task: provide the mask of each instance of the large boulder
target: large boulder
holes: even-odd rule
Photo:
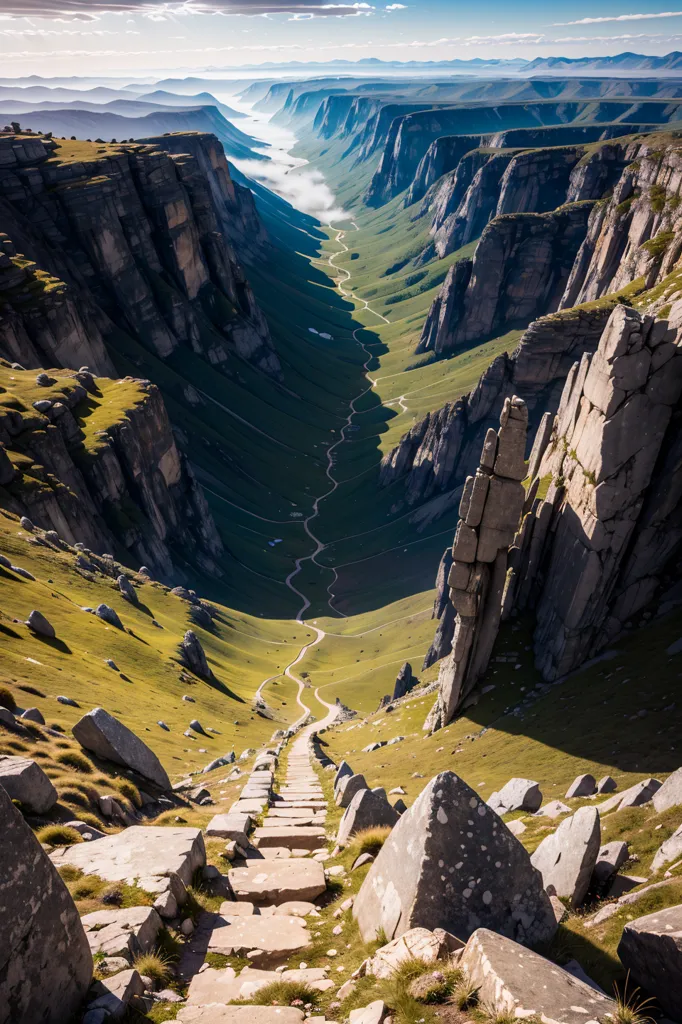
[[[54,627],[40,611],[34,609],[30,613],[26,621],[26,625],[35,633],[46,638],[54,638],[56,635]]]
[[[583,807],[570,817],[563,820],[554,833],[546,837],[537,848],[531,858],[532,865],[540,871],[546,889],[551,885],[559,897],[568,897],[573,907],[579,907],[586,896],[600,850],[601,838],[599,813],[596,807]]]
[[[85,748],[100,757],[130,769],[159,786],[162,790],[171,790],[171,785],[168,775],[155,754],[140,738],[122,723],[103,709],[98,707],[86,714],[73,726],[72,733],[79,743]]]
[[[335,773],[333,785],[335,792],[341,780],[345,776],[350,776],[354,774],[353,770],[347,761],[342,760]]]
[[[625,968],[629,970],[633,979],[657,1000],[662,1010],[674,1020],[682,1021],[682,1003],[680,997],[682,990],[682,905],[676,905],[626,923],[617,952]]]
[[[566,793],[566,798],[574,798],[590,796],[596,793],[597,789],[597,783],[594,777],[590,774],[584,774],[577,777],[570,786]]]
[[[346,775],[341,778],[335,792],[335,800],[336,806],[347,808],[356,794],[362,790],[369,788],[363,774],[356,774],[354,775]]]
[[[2,923],[2,941],[0,945],[0,1020],[5,1024],[67,1024],[78,1011],[92,978],[93,962],[85,932],[72,899],[56,870],[4,790],[0,787],[0,917]]]
[[[542,803],[542,794],[537,782],[520,778],[513,778],[498,792],[494,792],[488,800],[488,804],[496,813],[501,815],[518,810],[533,812],[538,811]]]
[[[188,630],[178,646],[178,650],[181,662],[193,672],[203,678],[210,679],[212,675],[211,669],[208,664],[204,650],[200,641],[196,634],[192,630]]]
[[[399,672],[395,682],[393,695],[392,699],[395,701],[403,697],[416,685],[417,681],[413,674],[411,664],[405,661]]]
[[[666,810],[674,806],[682,805],[682,768],[679,768],[669,776],[660,788],[654,793],[652,802],[657,813],[661,813]]]
[[[656,793],[662,788],[661,782],[654,778],[647,778],[635,784],[624,791],[616,794],[598,805],[600,813],[604,814],[613,810],[619,810],[635,806],[641,806],[651,801]]]
[[[352,835],[364,829],[385,826],[393,827],[399,821],[399,815],[389,803],[383,790],[377,792],[365,788],[357,792],[346,809],[339,825],[337,836],[337,843],[342,846],[347,844]]]
[[[370,868],[354,904],[353,912],[365,941],[373,940],[381,928],[389,940],[413,928],[444,929],[465,941],[477,928],[487,927],[527,944],[548,940],[555,933],[556,921],[550,900],[544,890],[540,873],[534,868],[526,851],[497,815],[453,772],[442,772],[429,782],[412,806],[401,817]]]
[[[597,1021],[617,1019],[615,1002],[597,990],[550,961],[503,936],[482,927],[473,933],[458,964],[476,988],[479,1003],[485,1007],[491,1017],[524,1019],[530,1017],[548,1024],[593,1024]]]
[[[39,765],[33,760],[18,756],[0,755],[0,785],[7,793],[11,799],[19,801],[25,810],[39,814],[46,814],[57,803],[58,795],[52,782]]]
[[[655,855],[652,864],[652,871],[656,872],[667,864],[682,857],[682,825],[680,825],[676,831],[666,840],[660,846]]]
[[[601,847],[598,854],[593,874],[593,884],[602,890],[612,879],[622,865],[627,861],[629,856],[627,842],[617,840],[608,843]]]

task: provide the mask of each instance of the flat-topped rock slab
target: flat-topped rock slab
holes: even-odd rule
[[[207,1005],[213,1003],[228,1003],[233,1000],[250,998],[260,989],[275,982],[283,981],[302,983],[322,991],[333,983],[326,981],[326,972],[320,968],[297,969],[280,972],[257,969],[246,967],[237,975],[232,967],[221,969],[208,968],[193,978],[188,991],[187,1005]]]
[[[322,809],[327,807],[326,800],[315,798],[303,798],[295,800],[275,800],[273,807],[285,809],[291,808],[314,809]]]
[[[108,881],[123,881],[129,884],[137,884],[148,892],[165,892],[170,886],[169,874],[176,874],[186,886],[190,885],[195,871],[206,864],[206,854],[202,832],[197,828],[176,828],[157,826],[131,826],[116,834],[88,843],[79,843],[70,847],[57,849],[49,855],[55,867],[70,865],[80,869],[86,874],[95,874]]]
[[[131,961],[138,954],[147,952],[153,947],[162,924],[160,916],[153,907],[145,906],[120,909],[102,910],[85,915],[81,919],[92,954],[104,953],[107,957],[122,956]]]
[[[179,1011],[176,1019],[183,1024],[302,1024],[305,1015],[297,1007],[246,1005],[239,1006],[218,1004],[210,1004],[205,1006],[185,1005]]]
[[[282,818],[304,819],[313,816],[317,809],[301,807],[282,807],[275,805],[268,810],[267,818],[277,817]],[[326,811],[321,810],[317,813],[326,817]]]
[[[264,819],[261,827],[265,829],[288,827],[299,828],[316,826],[323,827],[325,820],[316,819],[314,815],[310,815],[304,818],[269,816],[268,814]]]
[[[254,816],[261,814],[263,810],[267,807],[268,801],[266,797],[258,797],[260,798],[239,799],[232,804],[229,810],[230,814],[234,813],[239,814],[248,814]]]
[[[257,950],[260,955],[251,957],[256,965],[271,965],[285,962],[293,953],[303,949],[310,944],[310,935],[302,918],[293,916],[267,916],[255,915],[246,917],[226,918],[216,914],[208,943],[208,952],[241,956]]]
[[[251,815],[234,812],[227,814],[219,814],[214,816],[206,827],[206,836],[221,838],[234,841],[243,846],[248,845],[248,835],[251,825]]]
[[[325,845],[326,839],[324,828],[315,826],[289,826],[258,828],[254,831],[253,842],[259,849],[268,846],[274,846],[313,850]]]
[[[311,901],[325,891],[326,885],[322,863],[310,859],[290,858],[278,860],[264,860],[256,866],[238,867],[229,870],[228,879],[237,900],[247,900],[257,904],[267,903],[276,905],[293,900]]]

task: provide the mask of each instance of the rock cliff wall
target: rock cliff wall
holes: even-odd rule
[[[682,444],[679,437],[682,414],[682,302],[672,306],[669,319],[657,319],[621,305],[612,313],[595,354],[587,354],[571,369],[549,437],[536,446],[529,469],[535,481],[549,482],[545,499],[535,501],[521,524],[510,553],[511,569],[504,604],[505,616],[532,607],[537,621],[534,644],[537,664],[546,679],[558,678],[598,652],[648,605],[669,574],[677,580],[682,542]],[[537,484],[529,488],[530,499]]]
[[[561,300],[577,253],[585,237],[592,202],[585,201],[566,205],[548,213],[526,213],[498,216],[484,230],[472,260],[460,261],[451,268],[427,318],[416,351],[442,354],[454,351],[461,345],[482,340],[520,325],[526,326],[536,316],[556,310]]]
[[[417,423],[384,458],[381,468],[381,483],[385,486],[403,479],[407,504],[414,505],[459,486],[467,475],[473,472],[487,431],[498,423],[506,399],[518,395],[526,404],[529,416],[529,436],[532,441],[546,411],[555,412],[558,408],[565,381],[574,362],[587,352],[594,352],[611,310],[609,304],[602,308],[568,310],[543,317],[530,324],[511,355],[503,354],[493,361],[469,394],[429,414]]]
[[[248,360],[269,374],[278,375],[279,365],[266,324],[228,239],[247,236],[253,226],[253,210],[233,187],[220,142],[210,135],[167,136],[146,144],[112,146],[60,143],[42,136],[0,136],[0,226],[21,256],[36,263],[41,272],[68,285],[67,297],[87,312],[88,329],[108,342],[120,329],[163,359],[184,345],[214,365],[227,368],[236,355]],[[78,367],[82,362],[69,343],[63,343],[58,364]],[[108,367],[93,355],[93,369],[108,372]]]
[[[144,564],[159,578],[178,581],[178,568],[193,561],[209,573],[221,575],[215,559],[224,550],[204,497],[183,455],[177,449],[161,394],[148,380],[113,380],[82,372],[52,371],[51,375],[20,369],[2,360],[0,364],[0,505],[16,514],[24,515],[41,528],[55,531],[69,544],[80,542],[95,553],[113,553],[136,566]]]

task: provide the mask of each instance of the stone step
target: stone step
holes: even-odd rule
[[[323,828],[316,826],[282,826],[278,828],[257,828],[253,834],[252,841],[256,847],[261,848],[267,846],[276,846],[301,849],[318,849],[326,844],[326,836]]]
[[[260,989],[270,984],[281,981],[304,983],[320,991],[333,987],[334,983],[327,979],[325,970],[321,968],[296,969],[279,972],[262,970],[246,967],[237,975],[233,967],[229,967],[222,969],[208,968],[193,978],[188,991],[187,1006],[208,1005],[215,1003],[226,1004],[233,1000],[250,998]]]
[[[305,919],[293,916],[268,916],[224,917],[216,915],[208,943],[208,952],[226,955],[244,956],[251,954],[250,958],[255,966],[274,966],[284,962],[292,955],[310,945],[310,935],[305,925]]]
[[[217,1004],[204,1005],[206,1006],[185,1005],[179,1011],[176,1019],[183,1024],[302,1024],[305,1018],[303,1013],[297,1007],[245,1005],[240,1006]]]
[[[268,811],[268,817],[307,818],[314,814],[317,809],[307,808],[285,808],[274,805]],[[326,816],[326,811],[320,809],[318,813],[320,820],[323,820],[323,816]]]
[[[264,817],[262,828],[268,829],[286,827],[304,828],[305,827],[324,826],[324,819],[321,820],[311,815],[307,818]]]
[[[268,801],[266,797],[255,799],[240,799],[231,805],[230,809],[230,813],[245,813],[253,816],[261,814],[264,809],[268,806]]]
[[[322,863],[306,858],[284,858],[259,862],[256,866],[238,867],[228,870],[228,881],[238,901],[244,900],[259,904],[267,903],[276,905],[293,900],[312,901],[327,889]]]
[[[291,807],[314,809],[326,809],[327,805],[326,801],[317,798],[292,800],[278,799],[274,800],[272,806],[278,808],[293,808]]]

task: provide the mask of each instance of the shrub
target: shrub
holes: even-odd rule
[[[62,765],[70,767],[79,772],[90,774],[93,772],[93,767],[90,761],[81,753],[75,750],[66,750],[55,756],[55,761]]]
[[[102,882],[97,876],[91,877],[86,876],[75,883],[71,890],[71,894],[74,900],[90,899],[98,895],[102,887]]]
[[[3,707],[12,712],[16,710],[17,705],[13,695],[10,690],[5,687],[0,687],[0,706]]]
[[[135,958],[133,965],[140,975],[146,976],[152,979],[156,986],[161,986],[169,979],[171,972],[171,962],[169,957],[161,951],[157,949],[156,950],[141,954]]]
[[[666,189],[661,185],[655,185],[657,184],[651,186],[649,193],[650,202],[652,210],[656,213],[661,213],[665,207],[666,201]]]
[[[362,830],[356,833],[349,847],[357,857],[364,853],[369,853],[375,856],[381,849],[390,834],[391,830],[390,826],[379,826]]]
[[[37,832],[37,837],[38,841],[46,845],[53,846],[68,846],[83,842],[82,836],[76,830],[65,825],[54,824],[45,826]]]

